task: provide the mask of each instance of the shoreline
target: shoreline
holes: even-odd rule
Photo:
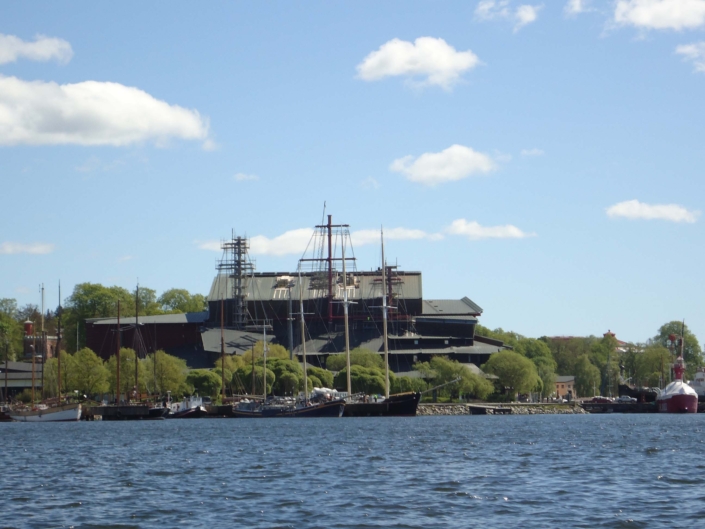
[[[484,415],[528,415],[559,414],[588,414],[582,407],[563,404],[525,404],[481,403],[472,404],[466,403],[419,403],[417,411],[417,416]]]

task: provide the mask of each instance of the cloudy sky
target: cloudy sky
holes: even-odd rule
[[[220,242],[234,232],[250,237],[258,271],[293,271],[325,204],[334,221],[350,223],[359,269],[379,267],[378,229],[385,226],[387,256],[405,269],[423,271],[425,298],[471,298],[486,310],[481,323],[533,336],[602,334],[611,328],[622,339],[644,341],[664,322],[682,318],[705,341],[703,204],[705,155],[705,0],[574,0],[528,3],[512,0],[405,2],[211,2],[199,5],[184,3],[3,3],[0,8],[0,296],[38,304],[38,284],[46,283],[48,306],[56,306],[58,280],[67,296],[79,281],[134,288],[136,282],[161,292],[174,286],[208,294]]]

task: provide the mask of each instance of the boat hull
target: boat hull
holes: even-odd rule
[[[333,401],[301,408],[296,408],[280,407],[249,410],[243,410],[233,409],[233,416],[239,418],[258,418],[307,417],[311,418],[330,417],[342,417],[346,404],[342,401]]]
[[[9,414],[12,420],[22,422],[72,422],[79,421],[81,416],[81,404],[69,404],[67,405],[39,410],[19,411],[11,411]]]
[[[677,394],[665,399],[661,399],[657,400],[658,410],[659,412],[670,413],[697,413],[698,405],[698,399],[697,395],[683,394]]]
[[[346,404],[343,416],[348,417],[387,416],[416,416],[421,393],[403,393],[405,394],[390,395],[390,397],[380,402],[351,402]]]
[[[167,415],[166,418],[171,419],[193,419],[205,417],[207,416],[207,410],[202,406],[198,406],[196,407],[180,411]]]

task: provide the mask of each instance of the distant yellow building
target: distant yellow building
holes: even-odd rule
[[[555,381],[556,389],[556,394],[558,397],[574,399],[578,397],[578,396],[575,390],[575,376],[557,376]]]

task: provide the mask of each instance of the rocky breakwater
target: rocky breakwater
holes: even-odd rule
[[[555,405],[526,405],[485,403],[483,404],[419,404],[417,411],[417,415],[462,415],[485,414],[489,415],[500,414],[528,415],[551,414],[583,414],[588,413],[579,406]]]

